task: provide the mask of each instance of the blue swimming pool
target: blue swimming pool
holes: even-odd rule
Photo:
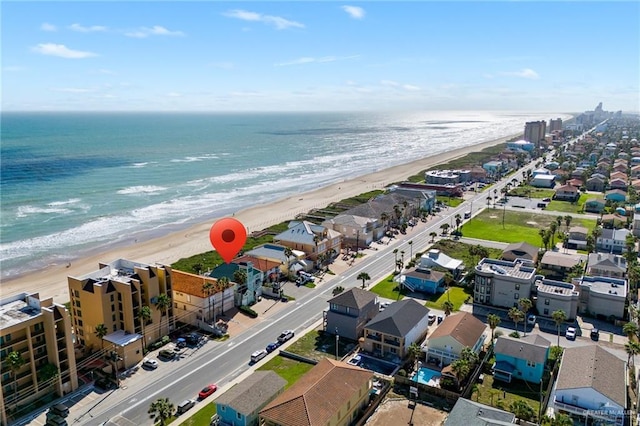
[[[436,384],[442,374],[439,371],[430,369],[425,367],[421,367],[416,375],[412,376],[412,380],[422,384],[424,384],[432,386]]]
[[[359,360],[357,365],[363,368],[385,375],[392,375],[398,365],[385,361],[362,354],[358,354]]]

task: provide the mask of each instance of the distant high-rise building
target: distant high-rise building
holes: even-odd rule
[[[563,125],[563,123],[561,118],[556,118],[558,119],[550,119],[549,124],[549,132],[558,131],[562,131]]]
[[[6,297],[0,300],[0,350],[2,361],[2,374],[0,378],[0,424],[5,425],[12,423],[15,418],[11,419],[7,412],[10,407],[13,411],[16,407],[29,407],[29,403],[39,398],[50,397],[55,393],[60,396],[78,389],[78,381],[70,315],[65,306],[54,303],[52,298],[42,300],[38,294],[23,293]],[[14,356],[22,362],[12,364],[7,359]],[[19,411],[13,415],[20,418],[29,411]]]
[[[540,142],[545,138],[546,130],[546,121],[542,120],[543,121],[527,122],[525,125],[524,136],[524,140],[536,144],[538,147]]]

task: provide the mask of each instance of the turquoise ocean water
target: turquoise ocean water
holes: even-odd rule
[[[88,251],[120,245],[151,238],[248,207],[423,157],[521,132],[526,121],[555,118],[558,114],[481,112],[208,114],[146,113],[17,113],[2,113],[0,154],[1,176],[0,266],[2,279],[55,263],[66,263]]]

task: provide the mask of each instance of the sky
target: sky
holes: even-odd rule
[[[592,109],[602,100],[605,110],[640,111],[640,2],[634,1],[471,1],[397,1],[323,2],[301,1],[217,2],[123,1],[115,2],[1,1],[2,111],[291,111],[444,110],[537,111],[579,112]]]

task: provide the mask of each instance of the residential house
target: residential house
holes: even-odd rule
[[[588,229],[584,227],[578,226],[574,226],[569,229],[567,244],[567,248],[574,249],[583,250],[587,248],[587,237],[589,233]]]
[[[493,160],[483,164],[482,166],[486,171],[488,176],[490,176],[495,179],[501,176],[507,171],[506,165],[501,161],[497,161]]]
[[[287,258],[286,252],[288,247],[282,245],[269,243],[254,247],[254,248],[246,252],[245,255],[281,264],[280,269],[282,274],[288,275],[290,272],[303,270],[308,271],[312,270],[313,266],[313,263],[305,260],[306,255],[303,251],[297,250],[291,250],[291,255]]]
[[[606,183],[606,179],[601,178],[596,176],[592,176],[591,178],[587,179],[586,183],[586,187],[587,191],[589,191],[604,192]]]
[[[421,343],[427,332],[429,309],[412,299],[406,299],[392,303],[384,311],[380,312],[365,326],[364,335],[363,349],[379,357],[388,357],[395,360],[404,358],[411,343]]]
[[[0,424],[5,425],[12,423],[17,418],[10,419],[8,410],[15,411],[15,407],[29,407],[32,401],[51,395],[62,396],[79,388],[70,312],[62,305],[54,303],[52,298],[41,299],[38,293],[20,293],[0,299],[0,351],[2,363],[2,372],[0,378]],[[12,373],[6,357],[13,352],[19,353],[25,363]],[[43,368],[48,365],[54,365],[58,374],[47,383],[41,376]],[[87,305],[81,307],[88,310],[91,306]],[[26,411],[16,417],[29,413]]]
[[[627,191],[628,184],[628,180],[626,179],[621,179],[618,178],[614,179],[610,179],[609,182],[609,188],[612,189],[619,189],[625,191]]]
[[[483,168],[480,166],[476,165],[472,167],[471,166],[470,172],[472,181],[479,182],[486,182],[487,176],[487,171]]]
[[[525,259],[535,263],[537,262],[539,253],[539,248],[523,241],[518,243],[512,243],[505,247],[501,256],[501,260],[511,261],[515,261],[517,259]]]
[[[261,285],[261,289],[255,288],[256,295],[266,295],[274,297],[279,297],[281,293],[280,285],[282,280],[281,263],[267,259],[260,258],[248,255],[244,255],[231,260],[233,264],[239,265],[239,268],[245,270],[248,276],[253,279],[256,287]]]
[[[632,231],[634,236],[639,237],[640,237],[640,214],[636,214],[638,213],[636,212],[633,217],[633,222]]]
[[[573,202],[577,200],[580,195],[578,188],[570,185],[564,185],[558,188],[557,188],[555,192],[554,199],[560,201],[566,201]]]
[[[426,361],[441,366],[445,366],[460,358],[463,349],[470,348],[477,354],[481,351],[487,336],[486,331],[487,326],[483,322],[476,318],[472,314],[465,312],[461,312],[447,316],[439,326],[430,334],[422,345],[422,349],[426,354]]]
[[[546,363],[549,356],[551,343],[543,337],[537,334],[530,334],[529,336],[518,338],[503,336],[498,337],[494,348],[495,362],[493,367],[494,371],[494,379],[510,383],[514,378],[536,384],[540,384],[543,378]]]
[[[564,311],[568,320],[575,320],[579,302],[579,293],[574,284],[544,278],[536,281],[536,285],[537,297],[534,299],[536,308],[540,316],[551,318],[553,313],[558,310]]]
[[[215,400],[216,411],[222,424],[238,426],[259,426],[259,412],[268,404],[278,396],[284,392],[287,381],[273,371],[256,371],[249,376],[227,390]]]
[[[638,193],[640,190],[640,179],[635,179],[631,181],[630,186],[633,187]]]
[[[520,298],[526,298],[530,297],[536,277],[536,271],[534,265],[529,261],[521,259],[511,262],[485,258],[481,260],[475,268],[476,273],[474,291],[474,301],[477,303],[507,308],[518,306],[518,302]]]
[[[549,403],[557,413],[564,413],[581,418],[585,421],[594,419],[602,424],[621,426],[625,425],[625,414],[628,407],[627,400],[628,375],[626,362],[597,345],[582,346],[565,348],[561,361],[557,377]]]
[[[438,267],[448,270],[452,275],[454,279],[458,278],[464,269],[464,266],[462,260],[452,258],[437,249],[430,249],[427,253],[422,255],[420,259],[419,266],[420,269],[428,269]]]
[[[195,326],[211,332],[216,319],[235,306],[234,299],[235,289],[237,285],[230,280],[228,285],[224,286],[216,278],[174,270],[172,293],[173,304],[181,322]]]
[[[588,258],[587,275],[624,279],[627,274],[627,260],[622,256],[609,253],[590,253]]]
[[[624,203],[626,199],[626,195],[627,195],[625,191],[618,189],[613,189],[605,192],[605,200],[617,203]]]
[[[363,336],[365,325],[379,313],[379,301],[376,294],[356,287],[354,287],[339,294],[328,301],[329,305],[329,309],[324,312],[324,330],[332,335],[335,331],[341,337],[356,341]]]
[[[559,168],[559,163],[555,161],[553,161],[546,163],[544,166],[545,169],[551,170],[555,170]]]
[[[535,169],[532,173],[532,177],[535,177],[539,175],[551,175],[550,170],[549,170],[545,168],[537,168],[539,169]]]
[[[618,214],[617,210],[616,213],[610,214],[605,214],[601,216],[600,222],[604,229],[614,229],[619,230],[623,227],[626,222],[626,218]]]
[[[383,237],[386,230],[386,224],[379,218],[372,218],[359,216],[348,214],[341,214],[325,221],[321,225],[338,232],[343,236],[342,246],[357,247],[367,247],[373,242],[378,240]]]
[[[593,316],[603,319],[615,318],[620,320],[624,317],[627,294],[627,284],[626,280],[616,278],[583,276],[582,278],[574,279],[574,283],[578,283],[580,287],[580,295],[578,309],[580,313],[588,313]]]
[[[377,197],[385,197],[391,195],[397,195],[409,198],[408,202],[419,212],[420,209],[427,211],[431,211],[435,205],[437,195],[457,197],[463,195],[464,183],[452,184],[453,183],[442,184],[422,183],[410,182],[400,182],[402,183],[392,185],[387,189],[391,192]],[[413,215],[418,215],[415,209]]]
[[[632,233],[626,229],[613,229],[602,229],[601,233],[596,240],[596,251],[620,254],[626,252],[626,237]]]
[[[532,187],[547,188],[553,188],[555,185],[556,175],[548,174],[535,174],[531,179],[529,183]]]
[[[597,213],[601,213],[604,210],[606,203],[603,199],[597,198],[593,198],[595,199],[591,199],[587,200],[584,204],[584,208],[585,212]]]
[[[556,252],[550,250],[545,252],[540,262],[539,268],[547,272],[545,275],[555,279],[562,280],[571,272],[574,267],[584,264],[587,259],[587,255]]]
[[[373,384],[373,372],[328,358],[322,360],[258,413],[263,426],[347,426],[355,422],[368,405]]]
[[[516,424],[516,416],[512,413],[464,398],[458,398],[453,408],[450,412],[445,421],[443,426],[458,426],[462,425],[475,426],[502,426],[512,424]]]
[[[432,294],[444,293],[446,289],[445,278],[445,273],[434,270],[417,267],[404,271],[400,277],[400,283],[411,291]]]
[[[632,179],[636,179],[640,178],[640,157],[634,157],[634,159],[639,159],[633,164],[637,164],[631,167],[631,177]]]
[[[626,181],[628,177],[627,176],[626,172],[616,171],[612,171],[609,176],[610,181],[611,180],[616,179],[621,179]]]
[[[212,270],[208,275],[210,278],[220,279],[224,277],[235,284],[233,287],[233,298],[235,306],[250,305],[254,304],[262,294],[264,279],[264,275],[262,271],[254,267],[251,262],[234,262],[228,263],[222,263]],[[245,277],[245,282],[238,282],[236,276],[237,271],[244,271]],[[229,296],[225,295],[225,302]]]
[[[435,196],[432,190],[425,188],[420,184],[405,185],[401,184],[395,186],[404,188],[401,192],[396,191],[376,196],[364,203],[354,207],[342,213],[369,218],[380,218],[387,216],[387,225],[396,226],[407,221],[412,217],[420,215],[422,210],[431,212],[435,204]]]
[[[579,178],[572,178],[566,182],[566,184],[574,187],[579,188],[583,186],[583,180]]]
[[[621,173],[625,175],[626,178],[626,174],[628,167],[628,165],[624,162],[615,162],[612,168],[612,175],[615,173]]]
[[[100,263],[97,270],[79,277],[68,277],[68,282],[73,324],[77,343],[82,346],[97,348],[102,347],[103,342],[95,333],[96,326],[104,323],[109,333],[122,330],[132,334],[145,334],[146,342],[152,342],[171,332],[174,326],[174,305],[172,300],[169,307],[163,311],[157,308],[156,303],[160,295],[165,294],[170,298],[172,297],[172,271],[170,267],[162,265],[152,265],[121,259],[108,263]],[[144,306],[151,308],[151,322],[157,326],[143,328],[138,312]]]
[[[317,262],[321,256],[327,256],[331,257],[340,253],[342,242],[342,234],[329,228],[306,221],[291,221],[288,225],[288,229],[274,236],[274,242],[285,246],[295,250],[303,251],[312,262]]]

